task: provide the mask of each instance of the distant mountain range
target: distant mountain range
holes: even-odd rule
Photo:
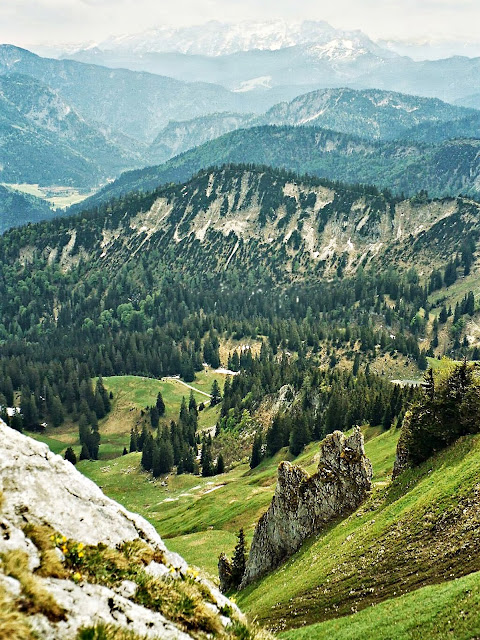
[[[238,23],[224,23],[217,21],[210,21],[204,24],[177,28],[159,27],[135,34],[111,37],[99,43],[95,48],[102,51],[132,52],[139,54],[154,52],[160,53],[175,52],[190,55],[197,55],[215,57],[253,50],[264,50],[271,51],[299,45],[316,44],[327,45],[336,39],[363,41],[363,46],[370,48],[378,48],[366,35],[359,31],[347,31],[336,29],[324,21],[289,22],[277,19],[270,21],[246,21]]]
[[[100,129],[85,121],[57,92],[30,76],[13,74],[0,76],[0,129],[2,141],[0,148],[0,181],[10,183],[37,183],[43,185],[59,184],[86,187],[101,183],[127,168],[139,165],[140,155],[135,158],[131,151],[122,147],[106,128]]]
[[[0,182],[71,186],[83,189],[108,185],[91,202],[97,202],[126,189],[150,189],[165,181],[183,181],[207,166],[233,162],[265,164],[344,181],[371,183],[409,194],[425,188],[437,195],[478,194],[478,140],[480,136],[480,112],[438,100],[378,89],[322,88],[297,96],[311,79],[307,74],[325,74],[324,82],[331,84],[336,73],[347,83],[357,72],[375,69],[384,74],[394,58],[400,71],[403,64],[418,64],[390,53],[383,58],[382,50],[360,33],[351,34],[351,40],[328,40],[332,34],[325,27],[325,42],[242,52],[224,56],[201,58],[220,70],[226,59],[240,61],[239,74],[244,62],[255,78],[234,91],[218,84],[182,81],[150,73],[116,69],[70,60],[47,59],[10,45],[0,45],[0,127],[3,143],[0,147]],[[479,60],[451,59],[438,64],[452,66],[447,76],[451,87],[465,79],[455,66],[470,66],[472,73]],[[264,63],[277,69],[280,84],[268,90],[270,75],[256,76],[265,70]],[[151,55],[181,57],[203,63],[198,56],[175,53]],[[479,74],[463,101],[475,104],[475,87]],[[296,69],[295,83],[289,84],[288,75]],[[125,170],[134,170],[111,184]],[[302,132],[291,128],[316,127]],[[228,66],[218,73],[231,73]]]
[[[145,142],[152,142],[157,134],[171,119],[184,120],[217,111],[251,112],[257,110],[261,112],[275,103],[270,101],[257,101],[247,94],[236,94],[220,86],[200,82],[188,83],[152,74],[135,72],[123,69],[113,70],[90,64],[83,64],[73,61],[42,58],[26,50],[8,45],[0,45],[0,74],[18,73],[33,77],[53,89],[85,119],[110,128],[132,138]]]
[[[184,183],[203,168],[233,163],[270,166],[344,182],[371,184],[410,196],[424,189],[434,196],[466,194],[476,197],[480,196],[480,140],[461,140],[447,141],[434,145],[404,141],[369,141],[356,136],[310,127],[264,126],[234,131],[171,159],[163,165],[127,172],[82,203],[73,207],[74,211],[96,206],[132,191],[149,191],[169,182]]]
[[[97,44],[64,53],[65,57],[88,63],[93,63],[113,68],[125,68],[165,75],[187,82],[200,81],[218,84],[237,92],[258,92],[281,88],[286,93],[276,101],[292,98],[313,89],[329,87],[376,88],[438,98],[451,102],[464,99],[480,91],[480,58],[452,55],[443,59],[419,60],[419,46],[385,41],[376,43],[360,31],[345,31],[336,29],[327,23],[309,21],[290,24],[280,21],[228,24],[213,21],[205,24],[181,29],[159,28],[128,36],[110,38]],[[475,53],[478,49],[465,49],[466,53]],[[409,57],[410,50],[415,59]]]

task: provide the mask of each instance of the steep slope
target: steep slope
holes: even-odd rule
[[[0,76],[0,125],[2,132],[2,144],[0,148],[0,181],[15,183],[27,182],[45,185],[61,184],[83,187],[95,186],[109,177],[115,176],[122,170],[138,163],[139,156],[113,142],[102,132],[85,121],[53,90],[29,76],[13,74]]]
[[[399,202],[368,188],[352,188],[309,178],[299,179],[294,175],[265,168],[228,166],[199,173],[184,186],[169,186],[144,196],[134,194],[125,201],[90,214],[91,227],[87,235],[75,234],[76,219],[67,219],[50,230],[48,240],[35,242],[36,250],[46,256],[57,243],[67,244],[71,254],[88,256],[93,268],[114,269],[142,251],[157,249],[172,264],[180,256],[184,267],[220,272],[229,268],[263,265],[267,271],[282,279],[314,269],[319,273],[333,273],[341,262],[347,274],[362,264],[379,263],[394,251],[399,256],[410,255],[412,248],[423,248],[416,259],[417,267],[447,255],[460,241],[454,225],[435,249],[431,238],[445,219],[457,221],[458,228],[473,233],[476,228],[475,214],[478,205],[455,199],[420,203],[414,200]]]
[[[252,122],[253,116],[249,114],[216,113],[182,122],[172,121],[160,132],[150,146],[148,155],[152,162],[161,163],[177,155],[231,131],[247,126]]]
[[[373,491],[369,502],[347,520],[332,527],[329,531],[308,543],[278,571],[242,592],[239,599],[241,605],[277,630],[294,627],[343,616],[415,590],[426,585],[444,582],[479,571],[480,566],[474,550],[480,533],[477,480],[480,461],[480,439],[476,436],[462,439],[449,450],[443,452],[414,471],[408,472],[391,485],[379,486]],[[478,627],[478,615],[472,610],[470,633]],[[309,637],[322,637],[320,628],[318,635],[312,633]],[[471,580],[478,583],[478,575]]]
[[[46,201],[39,198],[8,189],[0,185],[0,234],[12,227],[47,219],[54,217],[55,213]]]
[[[151,190],[170,182],[184,182],[204,168],[225,163],[249,163],[272,166],[344,182],[374,184],[381,188],[387,188],[397,193],[412,195],[423,189],[438,197],[464,193],[476,197],[479,192],[479,162],[476,140],[447,141],[438,145],[410,142],[379,142],[310,127],[279,127],[265,126],[232,132],[172,159],[165,164],[125,173],[72,211],[97,205],[134,190]]]
[[[16,432],[0,421],[0,431],[4,445],[0,452],[1,490],[0,589],[4,607],[25,612],[26,623],[41,636],[59,640],[78,637],[79,630],[108,624],[120,631],[131,631],[133,639],[141,636],[186,640],[191,637],[204,638],[219,635],[232,639],[248,632],[238,608],[206,581],[193,573],[181,557],[168,551],[160,537],[148,522],[105,497],[99,488],[76,471],[72,465],[49,451],[47,447]]]
[[[254,110],[247,96],[233,93],[220,86],[198,82],[189,84],[169,78],[146,73],[138,73],[123,69],[113,70],[98,66],[84,64],[73,61],[42,58],[22,49],[8,45],[0,45],[0,74],[19,73],[32,76],[56,91],[88,121],[100,123],[141,141],[152,141],[159,132],[172,119],[189,119],[215,111],[237,111],[242,112]]]
[[[367,140],[384,140],[407,139],[413,142],[438,142],[454,138],[475,138],[480,136],[480,112],[453,106],[438,100],[376,90],[328,89],[313,92],[300,96],[292,101],[275,105],[262,116],[223,113],[211,115],[184,122],[172,122],[160,133],[150,148],[150,159],[155,162],[163,162],[174,156],[235,129],[263,125],[315,126],[358,136]]]

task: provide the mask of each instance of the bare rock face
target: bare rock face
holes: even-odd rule
[[[20,592],[20,583],[3,572],[2,554],[20,550],[27,555],[29,569],[33,574],[40,565],[40,551],[24,532],[25,525],[47,525],[67,538],[89,545],[102,544],[113,548],[125,542],[140,539],[161,555],[164,564],[152,561],[145,569],[145,574],[159,580],[180,580],[191,572],[185,560],[177,554],[168,551],[154,527],[139,515],[132,513],[104,495],[100,488],[77,471],[73,465],[50,451],[48,447],[11,429],[0,419],[0,588],[11,597],[13,609]],[[112,624],[134,631],[143,637],[162,638],[166,640],[188,640],[191,636],[160,614],[134,602],[137,585],[130,581],[122,581],[113,589],[83,580],[78,584],[71,580],[35,575],[44,590],[50,593],[66,613],[63,620],[53,622],[44,615],[38,613],[30,616],[29,623],[39,637],[51,640],[66,640],[74,637],[83,625],[101,623]],[[198,575],[195,580],[203,585],[209,601],[205,603],[225,627],[232,621],[221,614],[221,610],[227,606],[238,619],[245,620],[238,607],[227,599],[210,583]]]
[[[129,512],[116,502],[105,496],[99,487],[76,470],[74,466],[51,452],[48,446],[11,429],[0,420],[0,488],[4,495],[2,515],[21,528],[26,524],[48,524],[65,536],[87,544],[95,545],[101,542],[110,546],[140,538],[160,551],[166,551],[166,547],[152,525],[136,514]]]
[[[221,593],[226,593],[233,587],[232,574],[232,567],[230,561],[223,552],[219,557],[218,564],[219,584]]]
[[[284,462],[279,465],[277,485],[270,507],[258,522],[254,535],[241,588],[266,574],[299,549],[305,539],[321,530],[331,520],[347,514],[359,506],[365,498],[371,487],[372,471],[371,463],[365,455],[363,436],[357,427],[351,437],[346,437],[341,431],[336,431],[325,438],[320,447],[320,458],[317,472],[311,476],[300,467]]]

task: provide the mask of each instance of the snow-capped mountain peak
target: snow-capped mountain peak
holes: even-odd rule
[[[361,32],[345,32],[337,30],[324,21],[307,21],[291,23],[281,20],[275,20],[268,22],[258,22],[222,23],[214,20],[202,25],[180,28],[159,27],[139,34],[111,37],[98,45],[101,50],[120,51],[126,50],[139,54],[149,52],[176,52],[195,55],[218,56],[253,50],[276,50],[294,46],[313,44],[320,47],[327,47],[324,55],[331,57],[339,57],[339,51],[350,53],[348,57],[354,56],[359,42],[368,44],[366,48],[375,47],[374,43]]]

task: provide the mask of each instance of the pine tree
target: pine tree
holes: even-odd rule
[[[211,445],[206,440],[202,447],[202,474],[203,477],[208,477],[213,475],[214,473],[213,463],[211,449]]]
[[[310,436],[305,418],[302,414],[301,416],[297,417],[294,423],[290,434],[289,447],[290,453],[295,456],[299,455],[303,450],[305,446],[310,440]]]
[[[75,466],[77,462],[77,458],[75,453],[72,447],[68,447],[65,452],[64,457],[64,459],[70,462]]]
[[[234,588],[238,588],[240,585],[244,575],[246,566],[246,543],[243,528],[239,531],[237,542],[232,559],[231,568],[232,566],[232,583]]]
[[[166,408],[161,392],[158,392],[156,402],[156,407],[158,411],[159,416],[161,417],[165,414]]]
[[[137,451],[138,443],[137,445],[138,439],[138,434],[137,430],[132,428],[131,430],[130,437],[129,453],[135,452]]]
[[[211,401],[210,403],[212,407],[216,405],[220,402],[221,398],[221,395],[219,385],[216,379],[214,379],[211,390],[210,394],[211,396]]]
[[[250,462],[250,468],[252,469],[257,467],[260,463],[262,459],[262,435],[260,431],[255,434],[255,436],[252,448],[252,452]]]
[[[152,428],[155,429],[158,427],[159,423],[159,414],[158,410],[156,406],[155,406],[150,409],[150,420]]]
[[[80,460],[90,459],[90,454],[87,446],[84,442],[82,445],[80,456]]]
[[[146,471],[150,471],[152,469],[153,459],[153,453],[154,443],[152,435],[148,434],[143,445],[141,461],[141,465]]]
[[[224,461],[222,453],[219,453],[218,457],[217,458],[215,469],[215,475],[218,475],[224,473],[225,469]]]

